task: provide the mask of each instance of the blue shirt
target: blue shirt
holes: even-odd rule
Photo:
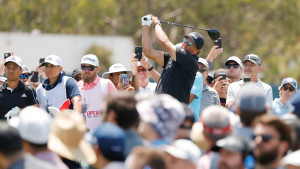
[[[278,98],[275,98],[273,102],[273,113],[280,117],[280,116],[284,116],[282,115],[289,113],[288,107],[287,106],[282,104],[279,100]]]
[[[189,106],[193,110],[195,122],[199,120],[199,113],[200,109],[201,101],[203,86],[203,77],[201,73],[199,72],[197,72],[196,75],[195,80],[190,93],[195,95],[195,97],[192,102],[191,102]]]

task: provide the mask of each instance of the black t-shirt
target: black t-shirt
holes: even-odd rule
[[[5,82],[0,86],[0,119],[4,119],[5,114],[13,108],[17,106],[20,108],[25,108],[26,106],[33,105],[38,103],[36,99],[36,94],[34,90],[26,85],[20,81],[17,87],[12,91],[10,90]]]
[[[163,67],[164,69],[162,73],[156,88],[156,93],[160,94],[163,93],[168,94],[172,96],[181,102],[187,103],[188,104],[189,103],[189,99],[190,91],[194,82],[195,77],[198,70],[198,65],[197,61],[198,57],[195,55],[193,55],[189,52],[179,48],[178,46],[176,49],[176,61],[174,61],[168,53],[164,53],[164,65]]]

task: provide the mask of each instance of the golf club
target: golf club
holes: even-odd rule
[[[188,28],[200,30],[207,31],[207,32],[209,36],[212,40],[217,40],[220,36],[220,32],[216,29],[204,29],[196,27],[184,25],[170,22],[162,21],[159,22],[171,25],[186,27]]]

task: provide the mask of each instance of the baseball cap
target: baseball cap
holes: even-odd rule
[[[166,94],[162,94],[154,96],[150,99],[141,101],[137,103],[136,107],[141,119],[146,122],[150,124],[153,129],[155,130],[162,140],[169,142],[173,141],[176,132],[180,125],[183,121],[185,117],[185,114],[183,105],[177,100],[171,96]]]
[[[36,107],[32,106],[28,106],[21,111],[19,115],[19,124],[18,128],[21,138],[31,143],[38,144],[46,144],[48,141],[49,136],[51,128],[51,120],[49,115],[43,109]]]
[[[23,72],[22,70],[22,74],[28,73],[31,74],[32,73],[30,68],[28,66],[24,65],[22,67]]]
[[[229,136],[227,137],[226,137],[217,141],[215,145],[215,146],[212,147],[213,152],[214,151],[218,151],[217,152],[221,149],[225,149],[230,152],[237,153],[243,153],[247,152],[247,142],[236,136]]]
[[[93,136],[102,154],[108,159],[112,161],[123,161],[125,160],[124,153],[125,149],[126,137],[124,132],[121,128],[114,124],[107,122],[106,122],[101,125],[94,131]]]
[[[20,67],[22,67],[23,64],[21,59],[17,56],[11,56],[7,58],[6,59],[4,65],[5,65],[9,62],[14,62],[15,63]]]
[[[133,73],[131,70],[127,70],[123,64],[117,63],[109,67],[109,71],[104,73],[102,76],[104,79],[108,79],[110,74],[113,73],[122,72],[126,72],[128,76],[128,80],[129,79],[132,77]]]
[[[293,86],[295,90],[296,89],[297,91],[297,81],[294,79],[290,77],[283,79],[282,84],[281,82],[281,87],[285,85],[285,84],[289,84]]]
[[[4,154],[2,155],[6,155],[6,153],[10,153],[22,150],[22,140],[17,129],[9,125],[6,121],[2,120],[0,120],[0,152]]]
[[[97,56],[93,54],[89,54],[84,56],[83,57],[81,60],[81,64],[88,64],[98,67],[99,66],[99,62]]]
[[[198,62],[198,63],[202,63],[208,70],[209,68],[209,66],[207,60],[203,58],[199,57]]]
[[[213,105],[204,109],[201,115],[201,117],[200,121],[202,122],[203,126],[203,130],[205,133],[217,136],[222,136],[228,134],[231,130],[231,125],[229,115],[229,110],[221,106]]]
[[[300,118],[300,91],[296,91],[296,94],[295,92],[287,103],[288,109],[289,107],[290,112],[292,112],[297,116]]]
[[[237,63],[237,65],[238,63],[242,70],[243,67],[240,59],[241,58],[239,58],[236,56],[231,56],[231,58],[230,56],[224,64],[225,65],[229,64],[228,63],[228,62],[233,61]]]
[[[242,111],[253,112],[260,112],[265,110],[266,108],[266,100],[263,88],[257,85],[257,84],[253,82],[249,82],[245,84],[244,84],[241,88],[236,99],[235,98],[235,103]]]
[[[5,77],[0,77],[0,81],[3,82],[4,82],[8,79]]]
[[[164,151],[177,158],[188,161],[194,163],[197,167],[198,159],[200,158],[201,154],[201,152],[199,148],[196,144],[189,140],[183,139],[179,139],[175,141],[170,145],[166,145],[164,148]]]
[[[50,64],[58,66],[62,66],[62,61],[58,56],[54,55],[50,55],[46,57],[44,62],[40,65],[40,67],[45,65],[46,63],[50,63]]]
[[[218,78],[220,74],[225,74],[227,78],[227,73],[225,69],[217,69],[214,74],[214,79]]]
[[[189,37],[191,39],[198,49],[201,49],[203,47],[204,43],[204,39],[202,35],[200,33],[196,32],[193,32],[189,33],[190,34],[183,36],[185,37]]]
[[[75,68],[72,73],[72,77],[77,76],[75,75],[81,74],[82,70],[79,68]]]
[[[248,61],[252,61],[251,62],[260,66],[261,66],[261,61],[259,57],[260,56],[258,56],[254,54],[248,54],[250,55],[246,55],[244,58],[243,63],[248,60]]]

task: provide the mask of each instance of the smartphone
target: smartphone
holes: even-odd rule
[[[222,48],[222,40],[223,39],[219,38],[218,39],[214,41],[214,45],[217,46],[219,47],[217,48]]]
[[[4,53],[4,59],[5,59],[13,55],[13,53],[11,52],[7,53]]]
[[[39,79],[38,72],[39,71],[33,71],[32,74],[31,82],[38,82],[38,77]]]
[[[40,58],[39,61],[39,63],[44,63],[45,62],[45,58]]]
[[[223,76],[219,79],[219,81],[224,80],[225,80],[227,76],[226,73],[219,73],[217,77]]]
[[[251,79],[249,78],[243,78],[243,82],[245,82],[246,83],[251,81]]]
[[[136,58],[140,61],[142,57],[142,46],[136,46],[135,49],[135,54],[136,54],[135,58]]]
[[[123,86],[123,87],[127,86],[128,82],[128,78],[127,74],[121,74],[120,77],[120,82]]]

